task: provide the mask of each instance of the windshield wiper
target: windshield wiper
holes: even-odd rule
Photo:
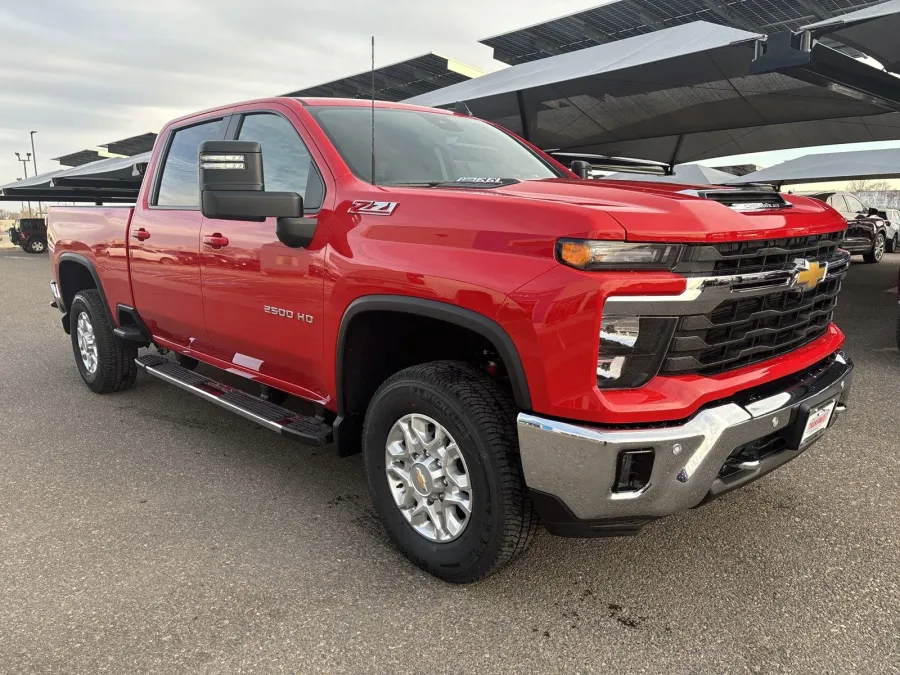
[[[485,178],[468,177],[450,181],[424,181],[420,182],[408,181],[399,181],[379,182],[380,185],[411,187],[427,187],[431,188],[436,187],[476,189],[487,189],[507,186],[520,182],[519,179],[509,178]]]

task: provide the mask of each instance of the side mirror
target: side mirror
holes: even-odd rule
[[[279,240],[287,246],[296,248],[308,246],[314,234],[317,220],[303,218],[303,198],[296,192],[265,192],[262,153],[260,143],[253,141],[205,141],[199,145],[199,173],[201,212],[205,218],[262,222],[269,218],[277,218],[276,234]]]
[[[584,160],[573,160],[570,165],[571,170],[582,179],[589,179],[592,167],[591,163]]]
[[[880,214],[877,208],[871,207],[866,210],[866,215],[871,216],[880,216]]]

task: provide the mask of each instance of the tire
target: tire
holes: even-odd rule
[[[880,232],[876,235],[872,250],[863,256],[866,263],[871,264],[879,263],[882,260],[886,246],[885,237],[885,232]]]
[[[38,254],[45,253],[47,249],[46,241],[41,238],[36,236],[28,239],[23,247],[26,252],[33,254]]]
[[[892,253],[896,253],[900,252],[900,232],[897,232],[894,236],[889,243],[888,252]]]
[[[137,346],[120,340],[114,335],[105,304],[97,290],[92,289],[79,292],[73,300],[69,314],[71,324],[70,333],[76,364],[83,380],[92,391],[99,394],[104,394],[128,389],[135,383],[137,372],[136,358],[138,350]],[[87,337],[87,331],[83,331],[81,322],[83,314],[87,318],[87,322],[90,327],[96,349],[93,353],[96,362],[88,363],[82,353],[81,336]]]
[[[466,583],[482,579],[507,564],[528,548],[539,522],[526,491],[518,451],[515,408],[510,396],[480,370],[461,362],[441,361],[414,366],[393,375],[378,388],[368,408],[363,431],[363,461],[372,499],[379,517],[396,546],[415,564],[437,577],[452,583]],[[460,533],[449,541],[430,540],[416,529],[401,511],[393,492],[400,484],[388,480],[386,449],[390,433],[396,433],[397,423],[412,416],[439,424],[459,449],[462,462],[453,465],[468,475],[470,512]],[[441,494],[441,508],[456,508],[445,503]]]

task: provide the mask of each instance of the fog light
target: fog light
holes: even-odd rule
[[[639,492],[649,484],[656,452],[652,449],[640,449],[638,450],[628,450],[621,452],[618,459],[617,473],[613,492]]]

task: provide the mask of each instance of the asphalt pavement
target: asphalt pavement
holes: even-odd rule
[[[701,509],[653,523],[634,539],[560,540],[541,531],[530,551],[505,570],[481,583],[461,587],[444,584],[413,567],[391,546],[369,504],[360,457],[339,458],[328,448],[310,451],[142,373],[135,388],[122,394],[97,396],[82,384],[56,310],[50,308],[48,258],[0,250],[0,673],[493,673],[896,673],[900,671],[900,446],[897,434],[900,393],[900,356],[895,345],[896,285],[900,255],[888,255],[880,265],[853,265],[837,314],[857,369],[853,406],[828,437],[780,471]]]

